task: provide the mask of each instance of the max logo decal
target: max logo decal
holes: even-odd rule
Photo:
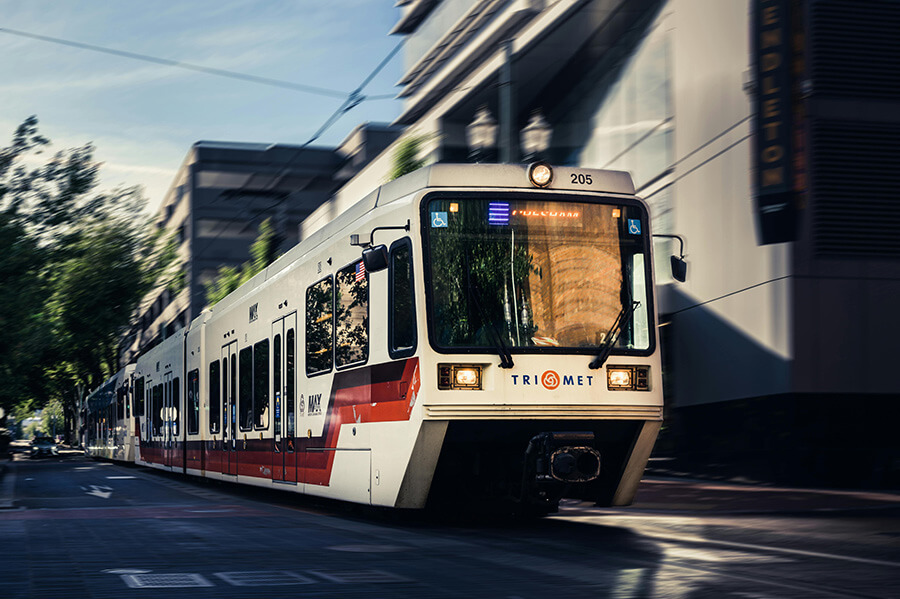
[[[318,394],[310,394],[308,401],[308,414],[312,415],[316,415],[321,414],[321,403],[322,393]]]

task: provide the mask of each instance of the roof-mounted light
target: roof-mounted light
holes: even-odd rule
[[[551,183],[553,176],[552,168],[548,164],[541,162],[534,162],[528,168],[528,177],[531,183],[537,187],[542,188],[546,187]]]

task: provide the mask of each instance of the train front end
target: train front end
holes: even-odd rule
[[[663,408],[662,379],[656,327],[649,213],[645,204],[634,196],[630,178],[621,172],[547,168],[546,178],[526,182],[523,171],[517,186],[429,190],[421,196],[419,207],[428,349],[422,352],[423,421],[446,426],[428,501],[479,504],[496,500],[547,512],[555,510],[561,497],[581,498],[602,505],[625,505],[631,503],[661,424]]]

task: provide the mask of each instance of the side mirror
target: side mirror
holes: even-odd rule
[[[682,258],[677,257],[673,255],[670,259],[671,261],[671,269],[673,278],[680,282],[686,282],[687,265],[686,261]]]
[[[371,273],[383,270],[388,267],[388,251],[385,245],[381,245],[370,247],[363,250],[362,257],[366,271]]]

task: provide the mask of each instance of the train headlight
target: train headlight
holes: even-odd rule
[[[438,369],[438,388],[442,390],[482,390],[482,366],[478,365],[439,364]]]
[[[609,365],[607,369],[608,389],[612,391],[624,390],[631,391],[649,391],[650,387],[649,366],[627,366]]]
[[[541,188],[546,187],[551,183],[553,176],[552,168],[548,164],[541,162],[532,163],[528,168],[528,177],[531,183],[536,186]]]
[[[631,382],[632,376],[631,369],[615,368],[608,368],[608,389],[631,389]]]

